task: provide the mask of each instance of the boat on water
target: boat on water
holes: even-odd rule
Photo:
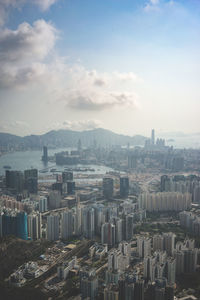
[[[86,168],[82,167],[76,167],[74,168],[64,168],[65,171],[69,171],[80,172],[85,172],[89,171],[93,172],[96,170],[94,168],[84,167]]]
[[[7,165],[3,166],[4,169],[11,169],[11,166]]]
[[[43,173],[47,173],[49,171],[47,170],[41,170],[38,172]]]

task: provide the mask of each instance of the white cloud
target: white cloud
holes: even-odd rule
[[[160,2],[160,0],[149,0],[148,4],[147,2],[144,8],[145,11],[147,12],[154,11],[158,11],[160,10],[159,6]]]
[[[18,62],[23,60],[23,62],[27,60],[29,62],[36,59],[41,60],[48,55],[54,46],[57,36],[57,31],[53,25],[43,20],[39,20],[35,22],[34,21],[33,26],[25,22],[19,25],[16,30],[4,29],[0,30],[0,59],[1,63],[7,63]]]
[[[174,6],[175,2],[174,0],[161,1],[159,0],[149,0],[146,4],[144,8],[145,11],[148,12],[159,12],[166,8],[172,6],[170,7]]]
[[[72,107],[70,108],[81,110],[96,111],[118,107],[130,106],[134,109],[137,109],[139,105],[137,101],[138,97],[135,93],[119,92],[113,92],[107,91],[99,92],[91,90],[78,90],[78,89],[70,93],[66,93],[64,100],[66,104],[66,107]]]
[[[0,26],[4,25],[5,22],[7,18],[8,14],[10,8],[19,8],[24,4],[26,0],[0,0]]]
[[[80,65],[69,66],[66,59],[55,55],[55,43],[58,36],[58,32],[54,26],[44,20],[37,20],[31,25],[25,22],[19,25],[17,29],[13,30],[6,28],[0,29],[0,62],[1,66],[0,75],[0,87],[6,89],[15,89],[28,90],[31,86],[46,93],[46,97],[51,104],[56,105],[60,99],[63,106],[73,109],[80,110],[102,110],[117,107],[129,106],[135,109],[137,108],[137,96],[133,89],[133,84],[140,82],[140,78],[132,72],[121,72],[117,71],[111,72],[99,72],[96,70],[88,70]]]
[[[102,126],[102,122],[98,120],[94,119],[90,119],[92,120],[87,120],[73,121],[69,121],[67,120],[63,122],[63,125],[65,129],[78,130],[78,131],[83,130],[91,130],[96,128],[100,128]]]
[[[47,80],[52,75],[49,64],[44,64],[44,59],[52,53],[54,48],[55,42],[58,36],[56,29],[53,25],[42,20],[38,20],[31,25],[27,23],[20,24],[16,30],[4,29],[0,30],[0,62],[1,66],[0,77],[0,87],[8,88],[21,87],[25,86],[29,83],[34,83],[40,80],[43,82],[42,77],[44,76]]]
[[[117,71],[113,72],[99,72],[96,70],[87,71],[84,67],[80,66],[76,66],[71,68],[69,72],[64,76],[68,76],[68,81],[71,80],[70,85],[59,94],[58,99],[62,101],[66,106],[68,108],[79,110],[95,111],[113,108],[114,107],[118,107],[129,106],[134,109],[138,109],[138,97],[134,90],[134,83],[140,82],[139,77],[135,74],[131,72],[122,72]]]
[[[52,129],[56,130],[61,129],[65,129],[78,131],[87,130],[91,130],[93,129],[102,127],[102,122],[98,120],[94,119],[89,119],[91,120],[84,120],[74,121],[66,120],[62,122],[54,122],[51,127],[50,129],[49,127],[47,128],[48,130]]]
[[[41,10],[44,11],[48,10],[51,6],[57,2],[59,0],[34,0],[33,2],[37,5],[38,5]]]
[[[154,5],[160,4],[158,3],[161,1],[158,0],[150,0],[150,3]]]
[[[4,122],[4,124],[0,124],[0,129],[5,130],[12,130],[16,128],[30,128],[30,125],[26,122],[22,120],[18,120],[14,121]]]
[[[21,89],[25,89],[31,85],[39,83],[41,84],[47,80],[47,81],[51,79],[51,73],[48,72],[48,68],[45,64],[39,63],[34,63],[22,68],[16,69],[18,68],[5,68],[3,72],[0,73],[0,87],[3,88],[10,88],[8,89],[14,88]]]
[[[94,80],[94,85],[101,87],[106,85],[106,81],[100,78],[98,78]]]
[[[32,3],[33,4],[37,6],[38,6],[41,11],[45,11],[49,9],[52,5],[56,3],[59,0],[0,0],[0,26],[3,26],[6,21],[9,14],[9,11],[12,9],[20,9],[23,5]]]
[[[112,73],[114,74],[113,75],[116,79],[124,82],[129,81],[136,82],[141,81],[141,77],[140,79],[139,76],[132,72],[122,72],[116,71]]]

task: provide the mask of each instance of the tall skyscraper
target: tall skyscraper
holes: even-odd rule
[[[47,239],[50,241],[55,241],[59,239],[59,215],[49,215],[51,216],[47,216]]]
[[[111,249],[108,254],[108,270],[111,271],[115,271],[119,270],[120,262],[122,255],[121,251],[117,249]]]
[[[81,294],[81,298],[82,300],[86,299],[95,300],[97,296],[98,292],[98,280],[97,276],[86,276],[88,275],[84,276],[80,279]]]
[[[32,214],[28,215],[27,222],[28,220],[28,235],[32,240],[36,240],[41,238],[41,226],[42,224],[41,215],[40,213],[38,214]]]
[[[139,280],[137,281],[136,282],[134,288],[134,299],[140,300],[144,300],[144,280]]]
[[[61,193],[59,191],[53,190],[55,191],[51,191],[49,195],[49,201],[48,203],[49,209],[55,209],[60,208],[61,202]]]
[[[45,197],[40,197],[39,202],[39,212],[41,212],[42,213],[47,211],[48,209],[47,202],[47,198]]]
[[[127,216],[126,214],[125,221],[125,238],[126,240],[130,240],[133,236],[134,222],[134,215],[132,214],[128,214]]]
[[[104,290],[104,300],[117,300],[121,299],[119,297],[119,293],[117,285],[108,285]]]
[[[82,149],[82,144],[80,138],[78,141],[77,149],[80,153]]]
[[[163,251],[164,249],[164,239],[162,235],[157,234],[153,236],[153,251],[159,250]]]
[[[102,225],[101,232],[101,243],[104,244],[108,244],[110,246],[114,246],[115,244],[115,225],[111,223],[106,223]]]
[[[113,178],[109,177],[104,177],[103,180],[103,196],[107,199],[109,199],[113,197],[113,189],[114,187]]]
[[[66,240],[72,237],[73,233],[73,216],[72,211],[66,211],[61,214],[61,238],[65,240]]]
[[[174,234],[170,232],[171,233],[163,233],[163,237],[164,249],[167,253],[168,255],[172,256],[173,254],[175,243],[175,236],[176,238],[175,234]]]
[[[151,144],[154,145],[155,145],[155,131],[156,130],[152,129],[151,136]]]
[[[13,190],[16,193],[21,193],[23,191],[24,187],[24,174],[20,171],[6,170],[6,187]]]
[[[88,207],[84,207],[82,211],[82,217],[83,233],[84,237],[88,238],[89,239],[93,239],[94,237],[95,228],[94,227],[94,208]]]
[[[73,181],[68,181],[67,184],[67,193],[70,194],[75,194],[75,182]]]
[[[115,227],[116,239],[116,243],[120,243],[123,239],[123,220],[121,219],[117,219],[115,223]]]
[[[129,178],[126,176],[122,177],[120,177],[120,196],[123,197],[127,197],[129,193]]]
[[[129,154],[128,157],[128,168],[131,169],[136,169],[137,167],[137,155],[135,154]]]
[[[48,150],[47,146],[43,146],[43,152],[42,161],[45,163],[49,162],[48,161]]]
[[[36,169],[28,169],[30,170],[25,170],[24,173],[25,189],[27,189],[29,193],[31,193],[36,194],[38,190],[38,170]]]
[[[2,236],[13,235],[25,240],[29,239],[28,238],[27,223],[27,215],[25,212],[21,212],[10,210],[6,211],[1,214],[1,222],[0,220],[1,226],[1,231],[0,233]]]
[[[139,257],[144,258],[150,255],[151,255],[151,239],[147,237],[145,237],[141,236],[137,238],[137,249],[139,256]]]
[[[73,172],[67,171],[63,172],[62,173],[62,179],[63,183],[67,183],[69,181],[73,181]]]

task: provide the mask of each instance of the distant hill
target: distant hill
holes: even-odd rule
[[[22,137],[10,134],[4,133],[0,133],[0,147],[7,147],[23,149],[36,149],[40,148],[45,145],[52,147],[70,147],[77,146],[78,140],[80,139],[82,143],[82,146],[90,146],[94,144],[94,141],[96,141],[97,145],[103,146],[120,145],[127,145],[128,142],[131,145],[144,145],[144,143],[147,138],[141,135],[137,135],[132,137],[120,134],[117,134],[109,130],[99,128],[92,130],[84,131],[80,132],[80,131],[65,130],[63,129],[55,131],[55,130],[50,131],[42,135],[33,135]]]

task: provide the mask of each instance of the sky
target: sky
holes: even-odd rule
[[[0,132],[6,132],[23,136],[30,134],[41,134],[51,130],[65,129],[80,130],[88,130],[101,127],[119,133],[131,135],[140,134],[149,135],[152,127],[161,135],[167,132],[178,132],[191,133],[200,132],[200,17],[200,0],[0,0]]]

